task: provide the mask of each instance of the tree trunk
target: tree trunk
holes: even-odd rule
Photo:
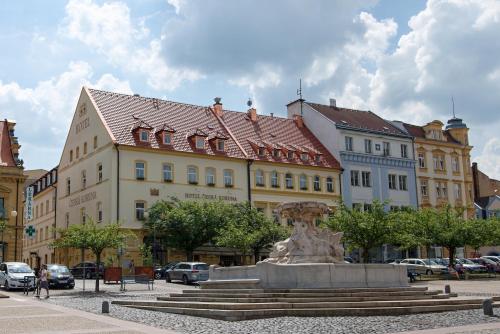
[[[96,277],[95,288],[95,292],[99,292],[100,271],[101,253],[101,252],[95,254],[96,256]]]
[[[447,248],[449,252],[449,262],[451,266],[453,266],[455,262],[455,247],[447,247]]]
[[[369,263],[369,249],[367,248],[363,248],[362,256],[363,258],[363,263]]]
[[[187,262],[192,262],[193,260],[193,251],[191,250],[186,250],[186,254]]]
[[[260,251],[259,253],[259,249],[254,249],[254,264],[257,264],[259,255]]]

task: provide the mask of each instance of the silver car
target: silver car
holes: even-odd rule
[[[427,275],[438,274],[444,273],[448,271],[446,266],[440,265],[433,261],[428,259],[410,258],[412,259],[405,259],[400,262],[401,265],[406,265],[410,268],[414,269],[417,274],[423,274]]]
[[[7,290],[18,288],[24,288],[25,284],[25,280],[28,280],[29,288],[35,288],[35,275],[33,271],[30,266],[25,263],[19,262],[5,262],[0,264],[0,284]]]
[[[199,262],[180,262],[172,268],[166,271],[165,276],[166,282],[170,282],[176,280],[181,281],[186,285],[192,282],[203,281],[208,280],[209,274],[209,265],[205,263]]]

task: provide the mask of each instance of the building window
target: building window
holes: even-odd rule
[[[390,174],[388,175],[389,189],[395,190],[397,189],[397,185],[396,176],[395,174]]]
[[[173,168],[171,164],[163,164],[163,181],[166,182],[172,182],[173,178]]]
[[[96,213],[97,223],[101,223],[103,219],[102,204],[101,202],[98,202],[96,206],[97,213],[96,211]]]
[[[320,176],[316,176],[318,175],[314,176],[313,183],[313,187],[314,191],[321,191],[321,180]]]
[[[333,179],[332,177],[327,177],[326,182],[326,186],[327,192],[334,192],[334,188]]]
[[[280,187],[279,186],[279,177],[277,171],[272,171],[270,175],[271,183],[271,187],[276,188]]]
[[[352,206],[353,210],[356,211],[361,211],[361,210],[363,207],[362,203],[353,203]]]
[[[76,147],[76,159],[80,158],[79,157],[79,147]]]
[[[408,158],[408,156],[407,145],[405,144],[401,144],[401,157],[404,158]]]
[[[42,202],[40,205],[40,216],[43,216],[44,212],[44,205]]]
[[[372,140],[368,139],[366,139],[364,140],[365,148],[365,153],[370,153],[368,154],[372,153]]]
[[[223,175],[224,183],[225,187],[233,187],[234,183],[233,182],[234,177],[233,175],[233,171],[228,169],[226,169],[223,171]]]
[[[390,143],[388,142],[383,142],[383,155],[386,156],[390,156]]]
[[[307,153],[301,153],[301,160],[305,162],[307,162],[309,158],[309,154]]]
[[[81,223],[84,224],[86,223],[86,216],[85,207],[83,207],[80,209],[80,213]]]
[[[65,225],[67,229],[69,226],[69,221],[70,221],[69,217],[69,213],[67,211],[65,214]]]
[[[299,186],[301,190],[307,190],[308,186],[307,188],[307,176],[305,174],[301,174],[299,178]]]
[[[426,180],[421,180],[421,187],[420,185],[421,190],[421,194],[423,197],[427,197],[428,195],[428,181]]]
[[[93,148],[96,149],[97,149],[98,145],[98,137],[96,136],[94,136],[93,141]]]
[[[141,221],[145,219],[145,214],[144,216],[145,210],[145,202],[141,201],[137,201],[136,203],[135,201],[135,214],[136,220],[137,220]]]
[[[135,175],[137,180],[144,180],[145,178],[145,162],[136,162],[135,165]]]
[[[191,184],[198,184],[198,171],[197,167],[193,166],[189,166],[187,167],[187,171],[188,183]]]
[[[45,189],[46,187],[46,180],[44,177],[42,180],[42,189]]]
[[[258,169],[257,171],[256,169],[256,185],[259,186],[265,186],[264,173],[262,170]]]
[[[366,171],[362,171],[362,186],[365,187],[371,187],[371,172]]]
[[[195,145],[196,145],[196,149],[204,149],[205,147],[205,138],[200,136],[196,136]]]
[[[70,178],[67,178],[66,181],[66,194],[68,197],[71,193],[71,183]]]
[[[372,209],[372,204],[368,203],[364,203],[363,208],[364,211],[366,212],[370,212]]]
[[[258,150],[258,154],[261,158],[262,157],[265,155],[265,148],[263,147],[259,147]]]
[[[140,141],[145,142],[149,142],[149,131],[145,130],[141,130],[140,133]]]
[[[48,186],[51,185],[51,174],[48,174],[47,177],[47,184]]]
[[[351,186],[358,186],[360,185],[359,178],[359,171],[355,170],[353,170],[350,172],[351,180]]]
[[[453,157],[452,158],[452,171],[456,173],[459,173],[460,169],[459,171],[459,158],[455,156]]]
[[[170,133],[165,132],[163,135],[163,144],[166,145],[172,145],[172,134]]]
[[[291,173],[286,173],[285,176],[285,185],[287,189],[293,189],[293,177]]]
[[[103,168],[101,163],[97,164],[97,183],[98,183],[102,182],[103,178]]]
[[[218,139],[217,142],[217,150],[222,152],[225,151],[225,141],[222,139]]]
[[[45,207],[45,211],[47,215],[49,212],[49,200],[46,200]]]
[[[273,157],[276,158],[276,159],[281,157],[281,150],[279,149],[273,149]]]
[[[73,150],[70,150],[70,162],[74,161],[73,160]]]
[[[436,190],[437,196],[438,198],[442,198],[446,199],[447,197],[447,187],[446,182],[436,182]]]
[[[348,136],[346,136],[345,139],[345,147],[346,151],[353,151],[353,138]]]
[[[418,157],[419,167],[422,168],[426,168],[425,157],[425,153],[418,153]]]
[[[322,158],[322,155],[320,154],[316,154],[315,157],[315,161],[316,163],[320,163]]]
[[[216,174],[215,168],[208,167],[210,168],[206,168],[206,184],[209,186],[214,186],[216,182],[215,179],[215,172]]]
[[[87,154],[87,142],[85,142],[83,148],[83,153],[84,155]]]
[[[434,169],[437,170],[444,171],[446,166],[445,163],[445,159],[444,155],[435,155],[434,157],[433,155]]]
[[[86,187],[86,180],[87,182],[86,174],[86,170],[82,170],[81,175],[81,185],[82,189],[85,189]]]
[[[407,191],[407,176],[405,175],[399,175],[399,190]]]
[[[291,160],[294,158],[294,151],[289,150],[287,153],[287,157],[290,161]]]
[[[461,184],[454,184],[454,191],[455,199],[457,200],[461,200],[462,195],[461,194]]]

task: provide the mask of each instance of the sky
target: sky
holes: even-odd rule
[[[500,178],[500,0],[338,0],[237,0],[143,0],[139,1],[53,0],[48,3],[34,0],[1,2],[0,7],[0,117],[17,120],[16,133],[22,146],[21,155],[27,169],[49,169],[57,165],[82,86],[202,105],[212,105],[214,97],[221,96],[225,109],[245,111],[249,97],[260,114],[286,115],[286,104],[295,99],[300,78],[304,98],[310,102],[328,103],[329,98],[336,98],[338,106],[370,110],[389,120],[400,120],[420,125],[438,119],[445,123],[452,115],[451,97],[455,102],[455,112],[468,126],[473,160],[491,177]]]

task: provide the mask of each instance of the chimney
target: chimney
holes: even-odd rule
[[[219,97],[215,97],[214,99],[214,103],[215,102],[213,106],[214,112],[217,116],[222,117],[223,115],[223,111],[222,107],[221,98]]]
[[[293,118],[297,126],[297,127],[301,128],[304,127],[304,122],[302,116],[298,115],[294,115],[294,117]]]
[[[257,122],[257,115],[256,110],[255,108],[251,108],[249,109],[248,110],[248,115],[249,117],[252,122]]]
[[[336,104],[336,99],[332,98],[329,99],[330,103],[330,107],[334,107],[338,106]]]

